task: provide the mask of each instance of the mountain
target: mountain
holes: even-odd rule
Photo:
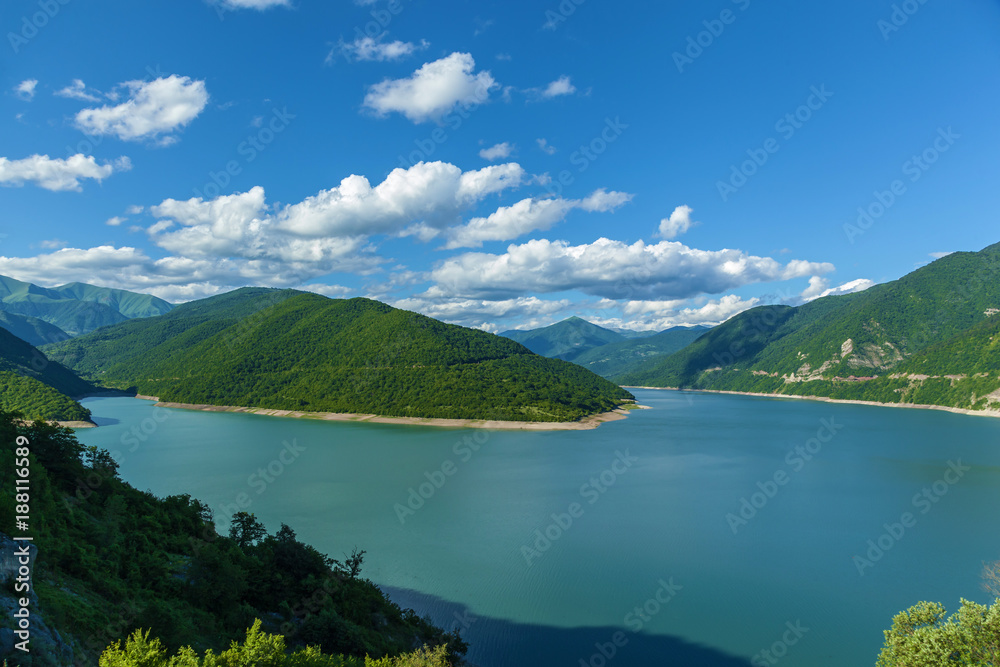
[[[1000,325],[1000,243],[978,252],[954,252],[895,281],[875,286],[861,293],[823,298],[798,307],[766,306],[746,311],[709,332],[684,349],[647,368],[616,376],[616,380],[629,385],[673,386],[753,392],[780,393],[980,409],[1000,401],[1000,383],[993,341]]]
[[[91,413],[70,397],[89,393],[95,388],[58,363],[51,361],[38,349],[4,329],[0,329],[0,410],[19,411],[27,418],[66,421],[81,421],[89,419]]]
[[[514,330],[502,332],[500,335],[520,343],[537,354],[547,357],[572,361],[578,356],[591,349],[611,343],[623,341],[627,338],[621,334],[590,323],[578,317],[572,317],[546,327],[526,331]]]
[[[148,317],[164,314],[172,309],[172,305],[154,296],[78,283],[72,283],[54,288],[46,288],[0,275],[0,311],[36,318],[53,325],[70,335],[79,335],[107,325],[119,323],[133,318]]]
[[[573,362],[613,381],[617,377],[638,370],[655,362],[665,355],[679,351],[694,341],[711,328],[704,326],[683,327],[677,326],[649,336],[610,343],[587,351],[575,357]]]
[[[330,299],[312,293],[248,288],[179,306],[166,315],[123,323],[44,348],[55,358],[110,387],[136,387],[139,392],[173,402],[326,412],[374,414],[392,416],[551,421],[567,421],[609,410],[633,397],[627,391],[571,363],[537,356],[518,343],[491,334],[444,323],[367,299]]]
[[[70,337],[67,333],[55,326],[37,318],[11,313],[0,310],[0,327],[34,346],[38,346],[65,340]]]

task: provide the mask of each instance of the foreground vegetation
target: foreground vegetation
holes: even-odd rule
[[[127,322],[44,348],[54,358],[106,386],[137,389],[140,394],[158,396],[162,401],[320,412],[377,414],[386,416],[543,421],[571,421],[609,410],[634,397],[618,386],[578,366],[534,354],[516,342],[484,332],[448,324],[367,299],[337,300],[295,291],[248,288],[180,306],[164,316]]]
[[[170,652],[190,645],[195,651],[223,650],[261,618],[263,631],[282,634],[290,648],[313,646],[326,653],[379,658],[409,654],[425,644],[432,648],[446,646],[450,661],[464,653],[465,645],[457,633],[447,633],[387,599],[376,585],[361,576],[364,553],[358,551],[338,562],[297,540],[293,529],[284,525],[272,535],[252,515],[237,513],[228,536],[217,534],[209,507],[186,495],[160,498],[132,487],[118,478],[116,463],[106,451],[83,447],[70,431],[40,422],[24,423],[19,414],[0,411],[0,526],[14,526],[15,504],[13,485],[16,436],[26,436],[30,443],[31,513],[30,533],[39,552],[34,567],[35,617],[58,629],[66,646],[47,646],[33,640],[34,665],[65,664],[67,651],[84,664],[93,664],[106,645],[139,629],[150,630]],[[13,595],[11,582],[6,582],[0,597]]]
[[[259,619],[247,632],[245,643],[234,642],[228,650],[216,655],[210,648],[202,657],[190,647],[183,647],[172,657],[157,638],[149,639],[149,632],[135,631],[123,647],[117,641],[103,653],[99,662],[100,667],[449,667],[444,646],[431,649],[424,647],[409,654],[378,659],[324,654],[312,645],[289,653],[283,636],[262,632]]]
[[[960,610],[949,618],[944,607],[940,603],[921,602],[895,616],[891,630],[885,631],[885,643],[877,662],[877,667],[940,667],[949,665],[992,666],[1000,664],[1000,599],[990,607],[962,599]]]

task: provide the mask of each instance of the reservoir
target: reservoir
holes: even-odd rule
[[[874,664],[893,615],[921,600],[939,601],[954,612],[962,597],[986,604],[994,598],[981,587],[983,563],[1000,559],[1000,420],[942,412],[727,395],[633,389],[639,403],[651,407],[589,431],[495,431],[306,420],[157,408],[148,400],[98,397],[84,401],[101,428],[76,431],[81,442],[108,449],[119,460],[122,479],[159,496],[187,493],[211,505],[221,533],[235,510],[254,512],[272,534],[286,522],[302,541],[339,560],[356,548],[367,550],[362,572],[399,602],[447,629],[458,627],[471,646],[467,659],[478,667],[660,665],[743,667],[762,664],[819,667]]]

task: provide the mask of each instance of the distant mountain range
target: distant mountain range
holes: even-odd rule
[[[150,317],[165,314],[173,308],[171,304],[154,296],[78,283],[70,283],[56,288],[46,288],[0,275],[0,310],[7,315],[0,318],[0,326],[34,344],[49,343],[90,332],[100,327],[136,318]],[[39,324],[39,320],[51,326],[45,327]]]
[[[641,332],[624,329],[611,329],[600,327],[578,317],[572,317],[549,326],[531,330],[513,330],[502,332],[500,335],[519,342],[538,354],[571,361],[607,378],[636,370],[665,355],[678,351],[695,340],[710,328],[705,326],[676,327],[660,332],[653,331]]]
[[[179,403],[240,406],[317,412],[362,413],[393,416],[540,421],[570,421],[614,408],[633,397],[626,390],[572,363],[538,356],[518,343],[477,330],[456,326],[366,299],[333,299],[298,291],[245,288],[224,295],[180,305],[165,315],[128,321],[44,348],[53,358],[107,387],[135,387],[140,393]]]
[[[1000,406],[1000,243],[978,252],[960,252],[943,257],[893,282],[877,285],[861,293],[822,298],[798,307],[766,306],[748,310],[710,331],[684,349],[649,366],[612,376],[613,380],[626,385],[680,387],[818,396],[882,402],[935,405],[978,410]]]

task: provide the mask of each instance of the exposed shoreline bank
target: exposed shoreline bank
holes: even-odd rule
[[[837,399],[819,396],[807,396],[775,393],[743,392],[724,390],[696,389],[685,389],[674,387],[628,386],[622,386],[626,389],[642,389],[672,391],[683,391],[697,393],[727,394],[731,395],[808,400],[821,402],[862,405],[881,407],[906,408],[944,411],[964,415],[1000,418],[1000,410],[974,410],[926,404],[896,403],[888,403],[850,399]]]
[[[561,430],[592,430],[604,423],[626,419],[630,410],[621,408],[608,412],[592,415],[575,422],[530,422],[495,420],[455,419],[407,417],[392,417],[366,414],[313,412],[257,408],[164,402],[157,397],[136,394],[135,398],[157,401],[155,407],[160,407],[211,412],[226,412],[301,419],[313,419],[325,421],[336,421],[431,426],[449,428],[478,428],[496,430],[552,431]]]

